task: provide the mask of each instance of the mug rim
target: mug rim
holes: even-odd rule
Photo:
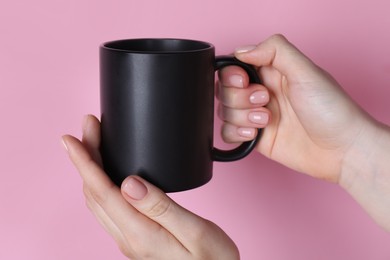
[[[210,43],[204,41],[188,39],[176,38],[130,38],[128,39],[122,39],[110,41],[105,42],[100,45],[101,49],[105,49],[110,51],[114,51],[128,53],[151,54],[168,54],[187,53],[200,52],[209,50],[214,49],[214,45]],[[143,47],[152,44],[157,44],[157,43],[161,44],[168,43],[184,44],[187,46],[185,48],[181,49],[168,48],[164,49],[156,49]],[[133,47],[141,43],[142,47]]]

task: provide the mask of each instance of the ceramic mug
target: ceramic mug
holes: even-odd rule
[[[129,175],[137,174],[167,192],[182,191],[198,187],[208,182],[212,177],[213,161],[235,161],[248,155],[255,146],[260,136],[260,131],[254,140],[243,143],[233,150],[225,151],[215,148],[213,144],[215,71],[226,66],[236,65],[245,69],[252,83],[261,83],[255,68],[230,56],[215,56],[215,49],[212,44],[200,41],[181,39],[128,39],[108,42],[100,45],[100,62],[101,134],[101,151],[104,169],[116,185],[120,186],[122,181]]]

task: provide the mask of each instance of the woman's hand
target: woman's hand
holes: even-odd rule
[[[263,81],[263,85],[249,84],[247,75],[244,70],[238,67],[228,67],[221,70],[218,94],[220,102],[219,115],[225,122],[222,132],[224,139],[229,142],[241,142],[253,138],[256,127],[265,127],[260,141],[257,150],[266,156],[291,168],[318,178],[329,180],[335,182],[339,181],[343,158],[345,154],[365,129],[369,120],[365,113],[345,94],[337,82],[327,73],[317,66],[282,36],[275,35],[256,46],[249,46],[237,49],[235,55],[240,60],[258,68],[258,72]]]
[[[249,46],[238,49],[235,54],[239,60],[256,66],[264,85],[248,84],[248,77],[240,67],[227,67],[221,71],[218,95],[220,100],[220,116],[225,122],[223,129],[223,136],[226,141],[239,142],[253,138],[254,127],[265,127],[257,149],[262,154],[293,169],[314,177],[336,182],[348,192],[381,226],[390,232],[390,162],[388,158],[390,153],[390,128],[378,122],[361,109],[342,89],[330,75],[316,65],[281,35],[276,35],[255,46]],[[257,120],[252,116],[257,114]],[[246,129],[244,135],[242,129]]]
[[[239,252],[233,241],[215,224],[194,214],[177,204],[159,189],[137,176],[131,176],[125,179],[120,189],[112,183],[102,169],[101,159],[99,151],[100,139],[100,123],[94,116],[87,116],[84,121],[83,128],[83,137],[81,142],[74,137],[68,135],[63,137],[64,144],[72,161],[78,170],[83,180],[83,187],[87,206],[106,230],[116,241],[124,255],[132,259],[224,259],[239,259]]]

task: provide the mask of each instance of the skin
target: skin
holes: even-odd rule
[[[299,172],[338,184],[356,200],[379,225],[390,232],[390,161],[387,157],[390,153],[390,129],[369,116],[344,92],[340,86],[330,75],[315,64],[281,35],[275,35],[257,45],[241,47],[234,52],[237,58],[256,67],[260,76],[263,80],[263,85],[249,84],[247,74],[239,67],[227,67],[219,72],[220,80],[217,84],[217,96],[220,102],[219,115],[224,122],[222,129],[222,136],[226,142],[240,142],[253,139],[256,134],[256,128],[265,128],[256,150],[267,157]],[[112,183],[102,170],[99,150],[100,138],[100,124],[96,117],[89,115],[84,118],[82,142],[71,135],[63,136],[63,142],[71,159],[83,179],[86,202],[88,207],[107,231],[116,241],[124,254],[132,259],[239,259],[238,249],[229,237],[215,224],[194,214],[178,205],[157,188],[138,177],[132,176],[127,178],[119,189]]]
[[[226,141],[234,142],[245,140],[238,130],[242,127],[250,128],[254,126],[248,115],[256,109],[263,109],[271,119],[266,126],[257,150],[265,156],[299,172],[318,178],[337,183],[343,188],[386,230],[390,232],[390,162],[387,158],[390,153],[390,131],[389,127],[377,121],[360,108],[343,90],[339,84],[325,71],[320,68],[281,35],[275,35],[256,46],[247,46],[236,51],[235,56],[242,61],[258,67],[259,74],[263,80],[264,86],[248,84],[248,78],[244,71],[237,67],[230,67],[220,73],[219,93],[221,117],[225,122],[222,131]],[[251,104],[247,97],[258,90],[268,90],[269,101],[265,108],[263,103]],[[237,80],[231,81],[231,77],[236,79],[242,77],[243,90],[236,87]]]
[[[103,170],[99,151],[100,139],[100,123],[96,117],[89,115],[84,118],[83,131],[83,137],[81,141],[72,136],[63,136],[63,141],[70,158],[78,170],[83,180],[83,189],[87,206],[105,229],[115,240],[124,255],[132,259],[239,259],[238,249],[233,242],[217,225],[190,212],[173,201],[159,189],[139,177],[133,176],[124,180],[121,189],[112,183]]]

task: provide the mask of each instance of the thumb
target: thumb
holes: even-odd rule
[[[242,61],[259,67],[266,66],[272,66],[290,79],[311,68],[315,67],[314,63],[292,44],[282,35],[274,35],[256,46],[248,46],[237,48],[235,52],[236,58]]]
[[[188,248],[192,245],[200,233],[198,232],[203,232],[209,222],[182,207],[176,203],[162,191],[138,176],[128,176],[123,182],[121,188],[122,195],[126,200],[130,204],[141,213],[152,220],[158,223],[172,234],[184,245]]]

